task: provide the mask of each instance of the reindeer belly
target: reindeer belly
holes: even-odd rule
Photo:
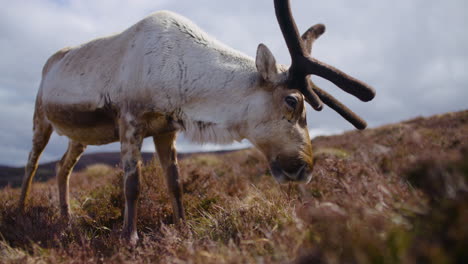
[[[84,128],[82,127],[71,127],[67,126],[53,125],[56,132],[60,135],[64,135],[73,140],[88,145],[102,145],[107,144],[118,141],[119,138],[115,128],[111,126],[101,126]]]
[[[119,141],[119,130],[116,112],[110,109],[104,108],[99,108],[92,110],[83,107],[48,104],[44,106],[45,115],[53,127],[56,132],[78,142],[88,145],[101,145]],[[144,137],[154,136],[178,130],[171,124],[163,113],[149,113],[142,116],[142,124],[145,129],[145,133]]]
[[[48,105],[44,108],[46,116],[54,128],[55,131],[60,135],[64,135],[71,139],[87,145],[99,145],[106,144],[118,141],[119,137],[117,124],[115,114],[113,111],[108,109],[80,110],[75,107],[69,106],[68,107]]]

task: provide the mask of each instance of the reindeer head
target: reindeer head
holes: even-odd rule
[[[343,90],[355,96],[363,101],[369,101],[374,98],[375,92],[373,88],[333,67],[311,57],[312,42],[325,32],[325,25],[318,24],[310,28],[300,37],[295,23],[291,13],[289,0],[274,0],[276,15],[289,51],[292,62],[289,69],[277,64],[275,58],[265,45],[260,44],[257,51],[256,64],[263,85],[271,93],[273,101],[263,108],[263,120],[256,125],[255,133],[250,140],[266,155],[270,165],[271,172],[278,181],[307,181],[311,179],[313,166],[312,148],[308,132],[306,120],[306,113],[304,101],[310,104],[315,110],[320,111],[325,103],[360,130],[367,126],[366,122],[329,94],[319,88],[309,79],[309,75],[317,75],[330,81]]]

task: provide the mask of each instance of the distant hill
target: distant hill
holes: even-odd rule
[[[405,147],[422,148],[426,154],[437,153],[442,146],[448,149],[455,148],[468,142],[468,110],[464,111],[444,114],[425,118],[421,117],[410,120],[366,130],[362,131],[353,130],[339,135],[318,137],[312,140],[314,149],[320,148],[319,152],[336,151],[336,146],[343,147],[349,147],[359,143],[361,149],[366,149],[366,152],[387,152],[386,144],[390,142],[394,145],[400,144],[400,147]],[[104,152],[83,155],[75,167],[74,172],[79,171],[93,164],[105,164],[111,166],[118,166],[120,162],[120,153],[116,152]],[[16,168],[5,166],[0,166],[0,188],[9,184],[14,187],[20,186],[24,171],[24,167]],[[35,180],[38,181],[45,181],[55,176],[55,167],[56,161],[39,165]],[[153,158],[155,154],[150,152],[145,152],[141,155],[146,163]],[[177,156],[181,159],[201,153],[182,153]],[[232,151],[207,152],[217,154],[227,153]],[[390,157],[385,160],[379,162],[396,163],[388,161]],[[412,144],[401,144],[406,140]],[[397,159],[400,157],[392,157],[392,159]],[[402,160],[399,162],[406,162],[406,160]],[[401,143],[397,140],[403,140]]]
[[[93,164],[105,164],[113,167],[115,166],[119,166],[120,162],[120,152],[104,152],[100,153],[84,154],[74,168],[74,172],[80,171]],[[12,167],[0,165],[0,188],[10,184],[13,187],[17,187],[21,185],[22,178],[24,174],[24,167]],[[55,169],[57,161],[53,161],[39,165],[34,181],[45,181],[55,176]],[[144,163],[151,161],[155,155],[153,152],[143,152],[142,156]],[[177,158],[182,159],[199,153],[180,153]],[[220,154],[229,152],[231,151],[218,151],[209,153]]]

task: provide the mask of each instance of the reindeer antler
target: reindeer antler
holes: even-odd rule
[[[309,55],[311,55],[312,49],[312,45],[315,41],[317,39],[324,33],[326,28],[325,25],[321,24],[316,24],[308,29],[302,36],[301,38],[303,42],[305,47],[304,47],[309,53]]]
[[[346,119],[359,129],[365,128],[366,123],[345,106],[330,95],[314,85],[307,77],[311,74],[317,75],[330,81],[346,92],[350,93],[363,101],[369,101],[373,99],[375,95],[375,90],[371,87],[363,82],[358,80],[331,66],[314,58],[310,57],[310,52],[313,42],[317,38],[325,31],[325,27],[320,24],[310,28],[300,39],[299,33],[291,12],[289,0],[274,0],[275,8],[277,19],[291,56],[291,66],[289,70],[289,81],[291,85],[302,92],[309,104],[316,110],[320,110],[322,106],[322,100]]]
[[[367,123],[360,117],[331,95],[317,86],[309,77],[309,84],[312,88],[312,89],[324,103],[334,110],[358,129],[364,129],[367,127]],[[325,31],[325,25],[321,24],[316,24],[308,29],[301,37],[304,43],[306,51],[312,54],[312,46],[316,39],[318,39]]]

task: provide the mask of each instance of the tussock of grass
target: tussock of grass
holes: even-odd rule
[[[182,227],[175,227],[172,222],[172,211],[162,170],[156,161],[145,164],[142,172],[138,227],[141,240],[136,248],[129,248],[119,238],[123,215],[122,174],[120,170],[97,164],[71,177],[71,205],[73,216],[70,223],[64,223],[59,215],[57,186],[54,181],[33,184],[32,198],[24,215],[16,211],[19,190],[7,187],[0,191],[0,263],[259,263],[466,263],[468,259],[466,248],[468,237],[467,153],[463,142],[467,142],[467,111],[454,116],[437,117],[432,120],[421,119],[378,129],[320,138],[313,142],[317,151],[315,178],[308,184],[277,184],[269,174],[266,163],[256,150],[247,150],[220,155],[201,155],[180,161],[187,221]]]

